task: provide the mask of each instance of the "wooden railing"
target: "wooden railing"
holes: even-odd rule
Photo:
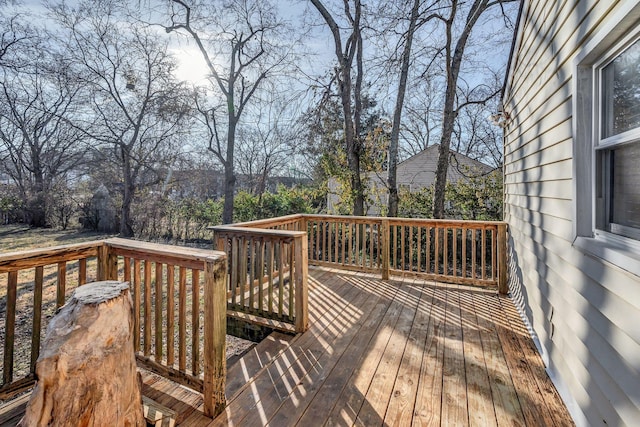
[[[35,363],[39,355],[41,337],[45,324],[43,314],[48,318],[60,307],[71,294],[72,288],[96,280],[121,280],[130,281],[134,308],[134,346],[139,363],[145,367],[173,380],[203,393],[205,414],[213,416],[223,411],[226,369],[225,348],[226,326],[226,297],[225,282],[227,262],[224,253],[148,243],[115,238],[106,240],[0,255],[0,274],[6,273],[5,324],[0,339],[3,339],[3,380],[0,389],[0,399],[6,399],[31,386],[35,379]],[[31,329],[27,323],[27,319],[33,319]],[[30,345],[21,345],[30,337]],[[17,374],[13,371],[16,363],[19,367]],[[70,274],[75,269],[77,276]]]
[[[307,261],[307,244],[306,233],[299,231],[289,231],[297,222],[288,222],[275,225],[263,223],[264,227],[274,226],[271,228],[251,228],[237,225],[213,227],[217,249],[228,254],[229,261],[227,287],[228,304],[229,314],[240,317],[241,313],[255,317],[258,324],[262,318],[293,325],[296,332],[303,332],[308,328]],[[279,327],[275,322],[268,325]]]
[[[507,292],[506,246],[506,224],[502,222],[484,221],[442,220],[343,216],[305,215],[299,220],[308,233],[309,245],[309,263],[313,265],[324,265],[345,269],[380,273],[385,280],[391,275],[414,276],[447,282],[487,286],[496,285],[503,294]]]
[[[341,269],[380,273],[385,280],[392,276],[414,276],[446,282],[486,286],[497,286],[500,292],[507,293],[506,244],[506,224],[502,222],[414,219],[297,214],[212,228],[216,248],[227,253],[229,261],[227,287],[229,312],[251,314],[263,319],[272,319],[295,324],[296,331],[304,331],[306,327],[307,264],[334,267]]]

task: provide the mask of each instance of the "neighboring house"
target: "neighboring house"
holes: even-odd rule
[[[509,122],[505,132],[505,220],[509,223],[510,243],[510,287],[539,341],[540,349],[550,372],[578,425],[637,426],[640,420],[640,96],[640,1],[609,1],[587,0],[564,2],[553,0],[524,0],[506,82],[503,103]]]
[[[429,187],[434,184],[439,152],[439,144],[434,144],[415,155],[397,164],[397,184],[399,191],[408,191],[415,192]],[[488,174],[496,168],[490,166],[459,153],[451,150],[447,178],[448,182],[455,183],[471,175],[475,176]],[[387,171],[368,173],[364,182],[367,190],[367,195],[371,202],[367,206],[367,215],[378,215],[385,211],[388,199],[387,182]],[[335,213],[340,200],[341,184],[334,178],[330,178],[328,182],[327,208],[328,212]]]

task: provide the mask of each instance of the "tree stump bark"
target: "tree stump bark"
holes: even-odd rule
[[[73,296],[50,321],[43,344],[43,348],[36,365],[37,383],[26,409],[26,413],[19,425],[24,426],[145,426],[140,389],[133,346],[133,308],[128,282],[107,281],[89,284],[77,288]]]

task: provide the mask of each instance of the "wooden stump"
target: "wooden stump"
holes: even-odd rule
[[[133,347],[133,311],[128,282],[107,281],[89,284],[77,288],[73,296],[51,320],[48,326],[41,353],[36,365],[37,382],[24,416],[19,425],[24,426],[145,426],[140,390]]]

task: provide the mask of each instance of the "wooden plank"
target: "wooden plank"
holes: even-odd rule
[[[463,426],[468,425],[468,406],[465,379],[465,363],[459,301],[459,291],[447,291],[445,331],[443,373],[442,404],[442,425],[450,425]]]
[[[398,267],[398,269],[404,271],[406,270],[405,251],[405,244],[407,237],[406,227],[400,225],[399,230],[400,228],[401,248],[401,252],[400,263]]]
[[[91,257],[96,257],[98,254],[98,248],[103,245],[103,240],[84,243],[51,247],[45,249],[25,250],[2,254],[0,254],[0,274],[3,273],[34,268],[38,266],[44,266]]]
[[[382,254],[379,253],[379,258],[381,266],[382,274],[382,280],[389,280],[390,260],[390,243],[389,239],[390,233],[388,220],[383,220],[381,226],[379,230],[379,250],[382,246]]]
[[[265,243],[263,238],[257,241],[257,264],[256,279],[260,282],[259,284],[261,285],[264,276],[264,249]],[[263,306],[263,291],[260,285],[258,288],[258,295],[254,297],[254,292],[250,292],[250,308],[259,310],[257,312],[262,312]],[[258,307],[254,306],[254,301],[257,303]]]
[[[560,426],[574,426],[571,417],[559,394],[548,375],[543,361],[531,337],[528,333],[523,323],[519,313],[510,298],[500,296],[499,301],[502,312],[508,320],[510,326],[518,340],[522,351],[523,358],[527,363],[536,382],[542,398],[544,400],[554,422]],[[523,333],[517,333],[518,330],[523,331]]]
[[[359,290],[334,276],[326,276],[330,279],[325,282],[327,286],[331,286],[331,292],[325,287],[320,288],[318,293],[313,294],[313,305],[322,309],[315,312],[318,317],[312,320],[313,332],[301,335],[296,341],[259,375],[229,402],[224,414],[215,419],[211,426],[244,425],[252,425],[248,420],[248,415],[260,416],[259,425],[266,424],[268,419],[264,414],[276,405],[281,404],[276,401],[300,381],[299,373],[301,369],[308,370],[314,366],[320,353],[324,351],[324,342],[329,338],[317,339],[325,333],[335,333],[336,329],[328,329],[338,315],[342,313],[350,300],[350,296],[359,293]],[[295,366],[295,370],[290,367]],[[265,401],[260,400],[264,397]]]
[[[31,346],[31,351],[30,372],[35,374],[35,368],[36,362],[39,356],[41,338],[42,320],[43,285],[44,280],[44,268],[40,266],[35,268],[33,304],[33,322]]]
[[[296,352],[298,360],[277,377],[283,379],[275,382],[275,393],[263,395],[260,401],[261,414],[252,411],[241,421],[243,425],[258,425],[266,420],[271,425],[294,425],[293,421],[302,414],[305,406],[300,404],[302,400],[306,402],[315,393],[315,388],[310,386],[329,373],[336,363],[353,336],[358,332],[366,316],[352,310],[345,310],[338,314],[339,321],[333,326],[329,325],[315,340],[307,341],[301,338],[296,341],[295,347],[299,347],[302,352]],[[358,289],[352,289],[349,293],[349,303],[343,307],[368,306],[366,302],[371,299],[371,294],[362,292]],[[324,343],[334,343],[329,347]],[[313,356],[310,358],[305,356],[305,353]]]
[[[161,364],[163,353],[163,296],[164,292],[163,285],[163,265],[157,261],[155,264],[155,305],[154,309],[155,313],[155,326],[154,330],[155,336],[155,361]]]
[[[175,332],[175,266],[170,264],[167,267],[167,328],[166,332],[167,354],[167,366],[173,366],[175,361],[175,344],[174,340]]]
[[[24,415],[27,404],[32,394],[26,394],[1,405],[0,406],[0,426],[13,426],[17,425]]]
[[[225,286],[227,271],[227,261],[223,259],[218,261],[205,263],[204,284],[204,353],[203,359],[204,379],[203,387],[204,411],[205,416],[214,417],[222,412],[226,405],[225,392],[226,370],[226,354],[225,350],[226,328],[226,291]]]
[[[175,427],[176,412],[143,395],[142,397],[143,409],[143,414],[148,424],[150,424],[156,427]]]
[[[471,232],[472,238],[471,257],[472,261],[471,270],[471,279],[475,279],[478,277],[476,269],[477,251],[477,242],[476,244],[477,238],[477,230],[472,230]]]
[[[449,271],[448,269],[449,265],[448,260],[449,262],[449,230],[448,228],[444,228],[442,229],[443,239],[443,254],[442,258],[443,266],[443,274],[447,276],[449,275]]]
[[[413,271],[414,267],[413,256],[414,254],[413,227],[412,225],[410,228],[409,226],[409,238],[408,242],[409,246],[409,260],[408,269],[409,271]]]
[[[498,334],[506,360],[506,364],[509,370],[527,425],[533,425],[540,424],[552,426],[554,422],[553,418],[547,407],[535,378],[519,344],[517,335],[513,330],[501,306],[499,296],[493,296],[484,299],[490,312]]]
[[[192,338],[191,342],[192,364],[192,372],[193,376],[198,376],[200,373],[200,339],[199,341],[200,328],[200,274],[199,270],[191,270],[192,278],[192,323]]]
[[[206,420],[206,423],[201,423],[200,427],[208,424],[211,420],[203,415],[201,411],[195,410],[202,405],[202,395],[198,392],[192,391],[191,387],[187,386],[183,386],[178,383],[160,376],[160,375],[147,370],[141,369],[143,384],[142,391],[143,395],[176,412],[176,423],[182,425],[189,416],[199,414],[202,421]]]
[[[355,424],[366,426],[379,424],[383,421],[398,375],[399,368],[406,348],[409,335],[417,312],[422,290],[422,285],[411,285],[403,283],[395,298],[400,296],[403,300],[403,308],[387,344],[381,359],[366,393],[365,400],[366,404],[362,405],[357,415]]]
[[[123,264],[124,274],[123,280],[127,282],[131,283],[131,258],[125,257],[124,260]]]
[[[446,316],[445,312],[447,295],[446,288],[433,286],[432,302],[430,308],[430,320],[428,325],[424,351],[424,355],[417,382],[417,389],[414,410],[413,426],[424,426],[441,425],[442,392],[443,382],[443,364],[445,337],[444,333]]]
[[[497,425],[491,388],[480,335],[476,311],[474,306],[472,294],[474,291],[459,289],[457,293],[459,297],[459,303],[462,322],[462,330],[465,374],[468,404],[469,426],[486,426]]]
[[[134,351],[140,351],[140,326],[141,304],[141,261],[138,259],[134,259],[133,288],[134,331]]]
[[[87,283],[87,259],[83,258],[78,261],[78,285],[80,286]]]
[[[444,236],[440,237],[443,233],[444,229],[438,228],[434,228],[435,236],[434,247],[435,245],[434,254],[434,273],[440,274],[441,246],[440,244],[441,240],[444,244]],[[444,259],[443,262],[444,265]]]
[[[143,353],[145,356],[149,356],[151,351],[151,331],[152,325],[151,282],[151,262],[145,259],[144,264],[144,336]]]
[[[249,241],[249,250],[251,261],[249,268],[249,281],[248,285],[249,301],[249,306],[252,310],[253,306],[253,284],[255,280],[256,276],[256,256],[257,248],[256,241],[253,237]],[[246,306],[246,298],[244,298],[243,306]]]
[[[494,298],[490,294],[472,293],[471,296],[475,311],[479,313],[477,319],[484,357],[488,372],[495,413],[498,425],[503,426],[525,425],[524,415],[508,368],[496,326],[492,318],[488,300]]]
[[[452,274],[455,278],[458,274],[457,269],[458,264],[457,263],[458,256],[457,245],[458,228],[452,228],[452,246],[453,270]]]
[[[507,224],[502,224],[498,226],[496,239],[498,266],[499,271],[498,274],[498,282],[499,292],[502,294],[507,294],[509,290],[507,272]]]
[[[467,256],[467,229],[463,227],[462,232],[462,262],[461,260],[462,266],[462,277],[467,277],[467,262],[466,264]]]
[[[428,328],[431,318],[431,312],[433,293],[433,287],[425,286],[420,291],[418,298],[420,298],[419,305],[409,335],[406,348],[402,358],[393,389],[393,393],[391,394],[384,418],[384,425],[395,426],[402,425],[411,426],[416,398],[419,374],[424,357],[425,346],[427,339]],[[415,284],[410,287],[416,288]]]
[[[294,309],[295,315],[295,324],[296,332],[301,333],[308,329],[308,262],[307,258],[308,250],[308,243],[305,235],[295,239],[295,254],[294,267],[295,269],[293,273],[295,281],[295,286],[294,290],[295,298],[295,305]]]
[[[15,335],[15,321],[16,313],[17,291],[18,274],[17,271],[9,271],[7,279],[6,312],[5,323],[4,351],[3,370],[3,386],[13,382],[14,347]]]
[[[231,306],[237,306],[237,288],[239,280],[238,281],[239,259],[238,251],[239,247],[239,237],[234,236],[229,240],[231,241],[230,264],[230,280],[229,285],[231,289]]]
[[[66,295],[66,262],[59,262],[57,265],[57,275],[56,304],[56,308],[61,308],[65,303]]]
[[[281,319],[283,316],[284,294],[285,281],[284,283],[284,259],[285,245],[283,241],[279,241],[278,262],[278,313]]]
[[[484,280],[486,276],[486,258],[487,254],[486,237],[487,230],[482,228],[481,233],[481,266],[482,270],[481,279]]]
[[[187,301],[186,282],[186,277],[187,269],[183,267],[179,267],[178,316],[178,367],[181,372],[186,372],[186,327],[187,323],[186,308]]]
[[[350,301],[352,307],[360,307],[363,311],[349,314],[345,312],[340,318],[343,324],[334,328],[335,338],[330,348],[319,356],[316,365],[306,371],[306,375],[301,374],[296,387],[292,389],[287,398],[269,421],[269,425],[313,425],[323,418],[327,410],[337,397],[344,384],[344,379],[349,377],[355,366],[353,361],[358,360],[376,328],[379,318],[384,312],[390,303],[383,300],[378,293],[359,292]],[[330,386],[334,381],[338,382],[337,386]]]
[[[425,271],[426,273],[430,273],[432,271],[431,266],[431,246],[432,230],[429,226],[425,230],[426,238],[426,242],[425,257],[426,255],[425,264]],[[436,273],[435,270],[432,272]]]
[[[235,363],[228,367],[226,386],[225,392],[231,402],[238,393],[247,387],[250,380],[255,377],[266,368],[269,363],[273,360],[294,341],[295,336],[291,334],[287,334],[279,332],[273,332],[263,340],[255,345],[251,350],[246,353]]]
[[[270,314],[274,312],[273,307],[273,291],[274,293],[273,284],[274,258],[274,255],[276,240],[269,240],[267,243],[267,273],[268,279],[267,294],[267,310]]]
[[[239,274],[238,278],[239,282],[240,297],[238,303],[240,307],[244,306],[244,297],[246,290],[250,285],[250,283],[247,283],[248,269],[249,257],[247,249],[247,236],[243,236],[240,240],[240,248],[239,255],[240,259]]]
[[[416,271],[418,272],[422,272],[422,237],[421,235],[422,231],[422,227],[417,227],[417,267]]]
[[[354,225],[355,229],[355,233],[354,252],[354,261],[355,265],[359,266],[362,265],[361,256],[360,256],[362,251],[361,244],[361,234],[360,232],[361,226],[360,224],[356,224]]]
[[[393,295],[385,315],[381,318],[374,337],[365,348],[365,359],[360,361],[351,376],[345,388],[337,399],[336,404],[328,415],[325,425],[338,425],[353,424],[364,401],[367,390],[383,355],[384,350],[402,310],[403,302],[401,298],[396,298],[397,293]]]

